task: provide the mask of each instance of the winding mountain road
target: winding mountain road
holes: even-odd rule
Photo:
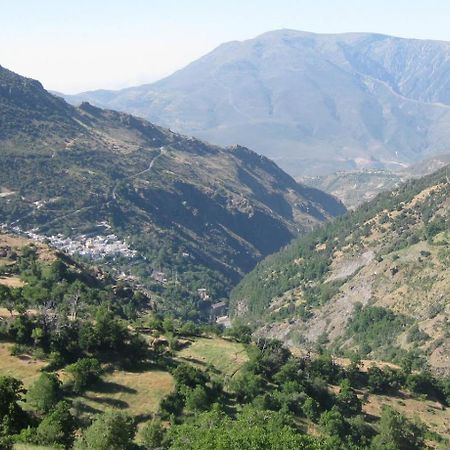
[[[149,163],[148,167],[145,169],[135,174],[133,174],[118,181],[115,185],[111,193],[112,200],[117,201],[117,189],[120,183],[124,182],[125,181],[134,179],[146,173],[151,171],[153,167],[155,162],[162,156],[165,150],[164,146],[159,149],[159,153],[154,157],[152,159]],[[111,200],[107,203],[109,204]]]

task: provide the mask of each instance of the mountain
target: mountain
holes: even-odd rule
[[[286,249],[266,259],[241,281],[232,294],[233,316],[256,323],[261,334],[280,338],[292,344],[314,345],[318,343],[324,344],[338,354],[356,350],[363,357],[386,359],[399,362],[409,352],[422,357],[437,371],[450,372],[450,338],[448,324],[450,309],[450,165],[433,174],[419,179],[408,181],[392,192],[381,194],[373,200],[318,230],[298,240]]]
[[[299,177],[298,181],[329,193],[340,199],[348,208],[352,209],[363,203],[372,199],[379,193],[392,190],[402,182],[410,178],[417,178],[429,174],[450,163],[450,154],[443,154],[427,159],[395,171],[379,170],[342,171],[326,175],[311,177]]]
[[[0,217],[6,229],[25,233],[35,239],[47,239],[60,248],[92,258],[107,261],[118,270],[142,283],[170,284],[174,290],[205,288],[213,295],[222,295],[263,257],[285,245],[295,236],[328,219],[345,211],[344,206],[332,196],[297,183],[268,159],[240,146],[225,149],[174,133],[131,115],[98,108],[84,102],[78,109],[45,91],[39,82],[27,79],[1,68],[0,73]]]
[[[279,30],[261,35],[253,39],[226,43],[172,75],[155,83],[114,91],[95,91],[65,97],[76,104],[83,100],[102,106],[129,112],[184,133],[193,134],[218,144],[227,145],[238,142],[253,148],[272,159],[293,176],[328,174],[337,170],[376,169],[396,169],[429,156],[450,151],[450,42],[406,39],[370,33],[316,34],[290,30]]]
[[[312,177],[299,177],[299,180],[310,186],[318,188],[330,193],[343,201],[347,208],[352,209],[365,202],[370,200],[375,197],[378,193],[391,190],[398,186],[400,183],[408,178],[404,175],[386,170],[362,170],[358,171],[341,171],[330,174]]]

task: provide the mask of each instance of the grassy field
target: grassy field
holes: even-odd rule
[[[383,406],[390,406],[411,419],[418,418],[430,428],[430,430],[436,432],[442,436],[450,440],[450,409],[442,410],[438,403],[428,400],[421,400],[413,398],[406,393],[400,392],[400,396],[369,395],[367,401],[363,406],[363,411],[370,416],[380,417]]]
[[[105,375],[100,383],[80,397],[77,400],[81,402],[84,410],[88,413],[96,413],[109,408],[121,409],[134,416],[139,416],[144,418],[157,410],[161,399],[173,390],[174,386],[174,381],[171,375],[167,372],[156,370],[150,370],[138,372],[115,371],[110,374]]]
[[[33,382],[39,375],[41,370],[46,364],[45,362],[33,359],[34,358],[26,356],[16,357],[10,355],[10,350],[11,344],[0,344],[0,376],[13,376],[23,381],[26,386]]]
[[[199,365],[205,365],[209,364],[226,376],[233,376],[242,366],[247,360],[247,355],[242,344],[219,338],[198,338],[189,346],[177,353],[179,359]]]

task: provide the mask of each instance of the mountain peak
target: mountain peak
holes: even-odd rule
[[[319,175],[342,170],[357,170],[376,167],[390,169],[449,151],[446,144],[450,139],[450,43],[396,38],[374,33],[319,34],[282,28],[262,34],[253,39],[226,43],[172,75],[155,83],[114,92],[90,93],[69,98],[72,102],[87,100],[96,105],[131,112],[180,132],[194,135],[220,145],[229,145],[237,142],[271,158],[292,175]]]

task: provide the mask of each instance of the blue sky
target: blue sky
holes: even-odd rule
[[[98,88],[117,88],[153,81],[167,75],[211,50],[222,42],[247,39],[270,30],[288,28],[317,32],[369,31],[414,38],[450,40],[450,2],[446,0],[226,0],[108,0],[0,0],[0,64],[24,75],[39,79],[47,88],[69,93]]]

